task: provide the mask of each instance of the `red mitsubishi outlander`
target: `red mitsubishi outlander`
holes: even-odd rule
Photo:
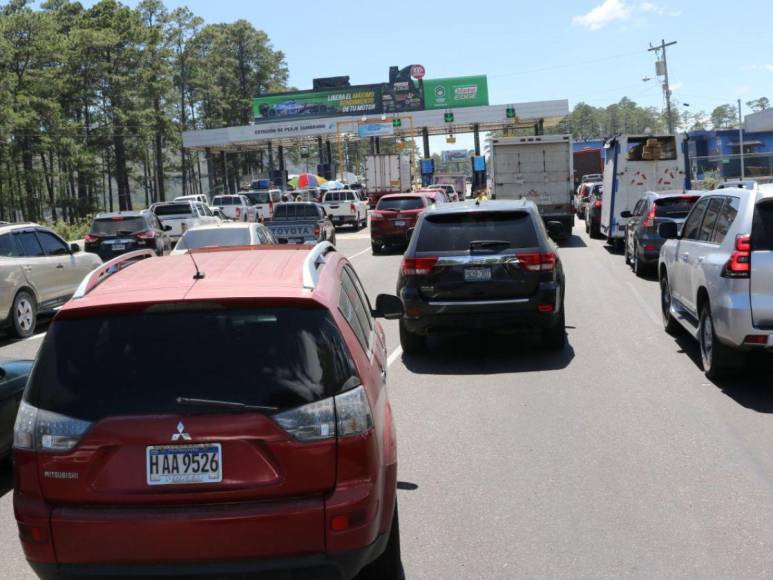
[[[108,262],[86,278],[73,299],[57,315],[46,336],[22,402],[15,429],[15,513],[25,554],[36,573],[45,578],[132,575],[158,576],[237,575],[256,572],[288,578],[397,577],[401,568],[396,493],[396,435],[385,385],[387,363],[383,329],[373,318],[400,318],[403,309],[398,298],[380,294],[373,309],[350,263],[327,242],[313,246],[286,246],[197,250],[193,254],[160,258],[147,251],[132,252]]]

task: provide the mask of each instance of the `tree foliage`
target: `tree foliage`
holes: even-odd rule
[[[160,0],[141,0],[134,9],[115,0],[101,0],[89,8],[69,0],[48,0],[39,4],[26,0],[13,0],[0,7],[0,219],[78,219],[98,209],[130,209],[135,205],[165,199],[170,183],[176,184],[176,190],[191,193],[201,191],[201,159],[181,149],[182,130],[249,123],[252,97],[260,92],[285,89],[287,77],[285,56],[273,48],[267,35],[245,21],[207,25],[185,7],[169,11]],[[237,180],[240,172],[249,173],[259,160],[253,155],[233,156],[227,172],[219,159],[210,159],[210,174],[220,178],[229,173]]]

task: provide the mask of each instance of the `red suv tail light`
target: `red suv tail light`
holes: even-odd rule
[[[370,216],[371,222],[376,221],[380,221],[384,219],[384,218],[383,214],[373,211]]]
[[[557,258],[555,254],[551,252],[545,253],[531,253],[517,254],[517,257],[521,264],[526,270],[533,271],[541,271],[550,272],[554,271]]]
[[[370,408],[364,388],[360,386],[342,394],[315,402],[274,415],[273,418],[282,428],[299,441],[317,441],[361,434],[366,432],[372,428],[373,422]]]
[[[642,223],[642,227],[654,227],[654,222],[656,215],[656,208],[655,204],[653,204],[646,218]]]
[[[602,207],[602,201],[597,199],[594,203],[594,208],[599,209]]]
[[[157,234],[155,230],[148,230],[146,231],[140,232],[136,234],[135,233],[135,238],[144,240],[148,239],[152,239],[157,237]],[[183,226],[185,225],[184,223]]]
[[[62,453],[67,452],[74,448],[91,426],[90,422],[85,421],[37,408],[23,401],[19,408],[14,429],[14,447],[18,449],[54,453]]]
[[[84,237],[84,241],[87,243],[92,243],[98,241],[99,239],[98,237],[91,234],[86,234]]]
[[[722,271],[722,276],[728,278],[749,278],[751,269],[751,239],[749,235],[737,235],[735,243],[735,250],[725,265]]]
[[[425,275],[429,274],[438,260],[438,257],[432,257],[410,258],[407,257],[403,259],[401,266],[401,271],[404,276]]]

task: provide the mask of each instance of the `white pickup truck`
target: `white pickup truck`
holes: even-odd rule
[[[264,217],[258,208],[252,205],[246,196],[239,194],[228,194],[224,195],[218,195],[213,198],[212,205],[218,208],[230,219],[234,221],[249,222],[261,221]]]
[[[350,225],[357,229],[361,229],[367,225],[367,219],[368,203],[360,198],[358,192],[351,190],[340,189],[327,191],[323,196],[321,202],[324,206],[334,226],[345,225]]]
[[[197,201],[176,201],[174,202],[159,202],[151,205],[150,209],[158,218],[164,226],[170,226],[171,229],[168,234],[172,240],[178,240],[186,230],[199,226],[215,224],[221,222],[220,218],[216,217],[211,211],[207,205]]]

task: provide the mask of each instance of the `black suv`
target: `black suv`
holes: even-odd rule
[[[171,230],[171,226],[163,226],[155,214],[148,210],[109,213],[101,213],[96,216],[89,232],[85,237],[85,251],[97,254],[105,261],[127,252],[144,249],[153,249],[159,257],[169,252],[173,246],[167,232]]]
[[[661,247],[666,240],[660,236],[658,228],[662,222],[676,222],[679,226],[684,222],[693,205],[701,197],[701,192],[647,192],[640,199],[635,206],[633,211],[621,211],[621,217],[628,218],[625,231],[624,243],[626,264],[630,264],[636,276],[642,275],[646,269],[653,269],[657,266]]]
[[[565,344],[564,286],[565,278],[557,248],[551,240],[535,205],[529,200],[472,202],[439,205],[421,214],[402,262],[396,290],[404,303],[405,316],[400,322],[401,345],[406,353],[417,353],[426,349],[426,337],[434,333],[481,329],[540,333],[544,347],[559,349]],[[561,222],[550,222],[548,226],[552,233],[561,231]]]

